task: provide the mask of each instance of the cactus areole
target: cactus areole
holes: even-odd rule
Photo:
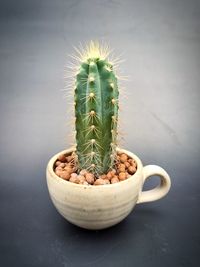
[[[93,42],[91,42],[86,51],[75,78],[75,91],[74,95],[75,115],[76,145],[76,152],[78,159],[78,165],[79,169],[85,169],[97,175],[105,173],[113,167],[114,161],[116,156],[117,134],[118,110],[118,97],[119,95],[117,78],[111,62],[109,61],[106,53],[102,53],[101,47]]]

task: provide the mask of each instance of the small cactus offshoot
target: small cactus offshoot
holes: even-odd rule
[[[75,79],[74,103],[75,109],[76,151],[78,161],[78,169],[85,169],[97,175],[99,175],[106,172],[113,167],[116,155],[118,116],[118,100],[119,94],[118,87],[118,83],[113,64],[109,61],[108,56],[109,54],[106,48],[102,48],[98,43],[91,41],[84,51],[80,52],[80,65],[76,74]]]

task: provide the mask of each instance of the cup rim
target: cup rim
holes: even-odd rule
[[[71,148],[63,150],[57,153],[53,156],[52,156],[48,162],[46,172],[48,173],[55,179],[60,183],[63,183],[63,185],[68,186],[83,188],[85,189],[88,188],[91,190],[91,188],[97,190],[100,188],[112,188],[118,186],[119,186],[128,182],[129,183],[130,181],[135,179],[142,170],[143,166],[141,161],[139,157],[133,153],[125,149],[120,149],[122,148],[117,147],[117,152],[121,152],[126,154],[130,157],[136,161],[137,165],[137,169],[135,173],[131,176],[125,180],[123,181],[117,182],[119,183],[100,185],[96,186],[90,185],[86,185],[73,183],[63,179],[55,174],[53,167],[57,159],[60,154],[65,154],[73,152],[75,150],[74,147],[71,147]]]

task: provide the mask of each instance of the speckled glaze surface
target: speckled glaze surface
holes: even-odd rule
[[[168,192],[171,185],[170,178],[166,171],[160,167],[155,165],[150,165],[143,167],[141,160],[135,154],[123,149],[118,149],[118,151],[125,153],[137,162],[137,170],[135,174],[124,181],[113,184],[96,186],[90,185],[79,185],[62,179],[56,175],[53,169],[54,164],[57,159],[58,155],[63,153],[70,154],[73,149],[69,149],[60,152],[51,158],[47,166],[46,177],[47,175],[47,183],[50,196],[54,205],[60,214],[70,222],[80,227],[93,230],[106,228],[116,224],[123,220],[133,209],[136,204],[139,203],[154,201],[164,197]],[[160,185],[153,189],[148,191],[142,192],[143,182],[152,175],[158,175],[160,178]]]

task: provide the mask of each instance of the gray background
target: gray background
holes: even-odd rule
[[[0,266],[63,266],[68,267],[91,266],[121,267],[144,266],[166,266],[187,267],[199,266],[198,256],[200,247],[199,218],[199,178],[200,130],[199,124],[200,72],[200,1],[175,0],[109,1],[76,1],[53,0],[17,1],[0,1],[0,112],[1,116],[0,141]],[[172,187],[168,196],[157,202],[137,206],[127,219],[115,227],[102,231],[92,232],[80,229],[66,222],[56,211],[50,201],[47,190],[45,178],[45,169],[49,158],[57,152],[70,146],[69,110],[71,106],[65,96],[69,93],[61,91],[68,81],[64,79],[65,67],[69,62],[67,55],[73,53],[73,45],[87,42],[91,39],[98,39],[108,42],[126,61],[120,66],[123,74],[129,76],[129,81],[124,84],[126,97],[122,101],[122,128],[125,140],[123,146],[141,157],[144,164],[159,164],[168,171],[172,180]],[[159,180],[155,177],[145,185],[146,189],[155,185]]]

